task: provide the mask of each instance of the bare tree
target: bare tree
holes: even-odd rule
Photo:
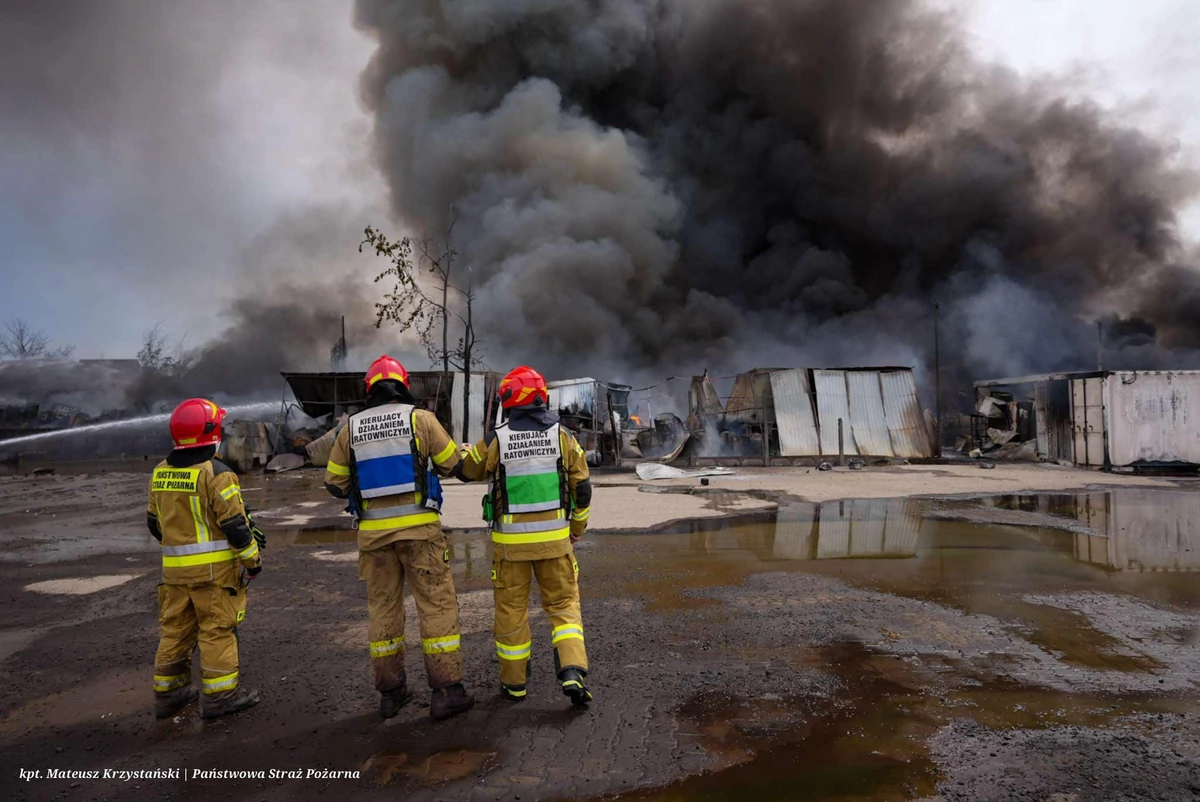
[[[384,301],[376,304],[376,328],[387,321],[398,325],[402,331],[414,331],[419,337],[432,364],[441,363],[443,373],[448,376],[452,367],[463,372],[466,383],[464,395],[463,440],[467,432],[470,372],[478,364],[481,350],[473,325],[473,305],[475,294],[470,280],[465,292],[452,281],[457,253],[450,244],[454,226],[453,219],[439,243],[435,244],[428,239],[418,241],[407,237],[394,241],[372,227],[366,227],[359,251],[369,247],[379,256],[388,258],[392,264],[375,278],[376,283],[388,279],[394,280],[393,289],[384,295]],[[462,334],[455,346],[450,346],[450,330],[455,320],[461,326]],[[422,275],[432,283],[432,291],[426,291],[422,285]],[[452,291],[457,297],[458,304],[451,297]],[[436,338],[440,328],[440,345]]]
[[[162,321],[159,321],[153,328],[144,333],[142,346],[137,355],[138,361],[142,368],[162,376],[175,377],[183,375],[191,366],[195,359],[195,353],[186,348],[186,335],[182,336],[172,345],[168,343],[166,335],[162,331]]]
[[[51,347],[48,335],[43,331],[35,328],[25,320],[17,318],[9,321],[0,337],[0,353],[10,358],[19,360],[42,359],[66,359],[75,351],[72,347]]]

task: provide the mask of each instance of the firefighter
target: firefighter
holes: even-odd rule
[[[532,368],[524,366],[513,369],[500,383],[499,394],[503,408],[509,410],[508,420],[465,453],[454,475],[465,481],[490,480],[488,495],[484,497],[484,517],[490,524],[493,547],[492,575],[495,609],[495,642],[500,664],[501,693],[516,702],[526,698],[532,642],[528,618],[528,604],[532,579],[536,577],[544,609],[551,623],[555,670],[563,692],[576,707],[585,708],[593,698],[583,682],[588,672],[578,586],[578,565],[572,549],[587,527],[592,490],[584,451],[575,438],[548,409],[549,399],[544,378]]]
[[[405,581],[410,582],[420,622],[421,645],[432,695],[429,715],[438,721],[469,710],[475,701],[463,686],[457,597],[449,564],[449,552],[440,522],[442,493],[439,476],[448,476],[458,463],[458,447],[432,413],[418,408],[408,388],[409,376],[399,361],[383,355],[370,366],[365,378],[367,409],[351,416],[335,440],[325,475],[326,488],[336,497],[348,499],[357,523],[359,555],[357,572],[367,587],[369,653],[376,688],[380,693],[380,715],[392,719],[411,698],[405,667],[405,613],[403,595]]]
[[[209,400],[196,398],[182,402],[171,415],[169,427],[174,449],[153,471],[146,520],[151,533],[162,545],[163,572],[158,594],[161,637],[155,661],[154,686],[157,718],[168,718],[197,700],[198,694],[192,686],[191,654],[199,646],[203,693],[202,716],[212,719],[249,708],[259,702],[259,693],[240,687],[237,627],[245,617],[247,584],[262,571],[260,550],[266,546],[265,538],[246,514],[236,473],[215,457],[226,412]]]

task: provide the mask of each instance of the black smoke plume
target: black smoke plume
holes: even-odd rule
[[[188,369],[179,375],[162,375],[148,370],[127,391],[127,402],[137,407],[155,409],[194,395],[232,402],[280,398],[283,371],[321,372],[331,370],[331,350],[342,334],[343,316],[350,355],[348,368],[363,367],[386,349],[399,354],[412,345],[397,331],[375,326],[373,286],[364,276],[375,266],[369,257],[359,255],[354,248],[362,235],[358,222],[364,212],[311,206],[295,214],[283,217],[241,254],[236,279],[241,294],[218,313],[225,327],[222,333],[198,348]],[[204,277],[198,277],[196,290],[202,296],[205,289]]]
[[[491,353],[561,375],[763,365],[925,363],[932,348],[932,306],[941,303],[946,344],[975,376],[1090,367],[1096,359],[1096,319],[1115,324],[1106,368],[1187,365],[1200,341],[1198,273],[1178,236],[1176,212],[1198,188],[1172,146],[1129,129],[1097,108],[974,61],[953,16],[912,0],[357,0],[356,23],[376,37],[379,46],[362,80],[362,94],[375,116],[375,145],[397,215],[417,230],[442,231],[456,214],[455,244],[481,290],[477,314]]]

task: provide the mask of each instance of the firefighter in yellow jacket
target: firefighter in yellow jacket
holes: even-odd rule
[[[225,411],[206,399],[191,399],[180,404],[171,416],[169,427],[175,448],[153,471],[148,506],[148,529],[162,545],[163,571],[158,591],[161,637],[155,661],[154,685],[157,718],[169,717],[198,699],[192,684],[191,655],[199,645],[203,692],[202,716],[212,719],[251,707],[260,700],[257,692],[240,687],[237,627],[245,616],[247,584],[262,571],[260,547],[265,548],[265,539],[246,514],[236,473],[215,458]]]
[[[585,454],[575,438],[548,409],[549,398],[543,376],[525,365],[512,370],[500,383],[501,406],[509,410],[509,419],[464,454],[455,475],[465,481],[491,480],[484,504],[485,519],[490,523],[493,546],[492,574],[495,608],[495,643],[499,659],[502,695],[517,702],[526,697],[532,641],[528,618],[528,605],[532,579],[536,577],[544,609],[550,621],[556,673],[563,692],[576,707],[586,707],[593,698],[583,682],[588,672],[578,586],[578,566],[571,546],[585,533],[592,492]]]
[[[366,376],[367,409],[350,417],[336,439],[326,468],[326,488],[336,497],[349,499],[358,526],[358,574],[367,585],[369,650],[376,689],[381,693],[380,712],[383,719],[394,717],[411,698],[405,667],[405,614],[403,592],[406,579],[410,582],[420,622],[421,643],[431,694],[430,716],[440,720],[471,709],[475,699],[463,687],[457,598],[449,564],[449,553],[439,520],[442,495],[439,476],[448,476],[458,463],[458,448],[433,414],[417,408],[408,387],[408,374],[398,361],[385,355],[371,364]]]

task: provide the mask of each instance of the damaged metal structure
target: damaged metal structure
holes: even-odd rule
[[[364,380],[366,372],[283,373],[285,391],[279,418],[279,429],[283,434],[274,452],[303,454],[311,465],[321,466],[326,463],[337,429],[347,417],[365,408]],[[434,413],[457,441],[463,430],[464,395],[467,391],[467,383],[462,372],[418,371],[409,373],[409,388],[419,406]],[[497,388],[502,375],[494,373],[470,373],[467,419],[468,442],[475,443],[489,427],[486,422],[495,416]],[[308,420],[292,422],[294,410],[300,410]],[[286,400],[289,389],[294,400]]]
[[[592,378],[547,381],[550,409],[556,413],[564,426],[571,430],[585,452],[589,465],[620,465],[622,433],[629,415],[628,406],[631,387],[627,385],[602,382]]]
[[[970,446],[984,452],[1005,448],[1014,456],[1098,469],[1124,471],[1200,468],[1200,371],[1083,371],[975,381],[976,406]]]
[[[760,368],[738,375],[724,405],[707,373],[693,378],[689,392],[689,412],[686,428],[690,442],[687,455],[689,464],[735,461],[742,464],[785,465],[841,456],[901,460],[930,458],[934,455],[931,416],[920,407],[912,370],[905,367],[870,368]]]

